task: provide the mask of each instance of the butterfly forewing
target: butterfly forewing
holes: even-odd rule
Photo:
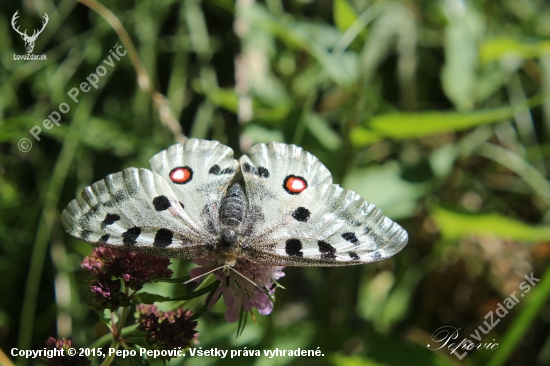
[[[233,150],[219,142],[195,139],[189,139],[183,144],[175,144],[155,155],[150,161],[153,171],[165,179],[178,199],[184,207],[186,212],[193,221],[200,224],[213,235],[219,234],[219,205],[229,186],[239,168],[238,163],[233,157]]]
[[[188,216],[169,186],[162,177],[146,169],[129,168],[121,172],[112,174],[84,189],[82,197],[72,201],[62,214],[61,221],[66,230],[74,237],[94,244],[175,257],[194,258],[206,256],[215,239]]]

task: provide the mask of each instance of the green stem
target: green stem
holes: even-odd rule
[[[111,333],[109,333],[99,338],[89,346],[90,349],[95,348],[100,348],[104,346],[109,343],[109,341],[113,339]],[[137,324],[135,324],[122,328],[120,332],[119,331],[120,337],[122,337],[127,336],[131,334],[136,330]]]
[[[312,112],[315,100],[316,94],[315,92],[311,91],[307,96],[300,115],[295,131],[293,139],[293,143],[299,146],[301,145],[302,139],[306,129],[308,121]]]
[[[112,337],[111,344],[109,348],[111,349],[117,350],[121,344],[120,339],[123,330],[123,326],[126,320],[130,310],[130,307],[123,307],[121,316],[117,325],[114,333],[107,335]],[[115,357],[115,353],[110,351],[107,357],[106,357],[101,365],[103,366],[107,366],[111,364]],[[128,288],[125,289],[126,295],[128,292]]]
[[[122,311],[122,314],[116,329],[116,334],[112,335],[118,340],[120,338],[121,334],[121,332],[126,321],[127,317],[129,313],[130,307],[124,307]]]
[[[170,129],[177,141],[182,143],[187,140],[182,131],[181,126],[169,107],[165,96],[158,92],[152,83],[148,73],[140,59],[137,51],[128,33],[116,15],[103,5],[95,0],[78,0],[78,1],[96,12],[107,21],[119,37],[124,47],[127,51],[131,62],[138,76],[138,85],[142,91],[148,94],[152,100],[159,113],[159,119],[164,125]]]
[[[101,366],[107,366],[111,364],[115,357],[115,352],[109,352],[107,356],[104,360]],[[116,339],[113,339],[110,346],[110,349],[113,348],[116,350],[117,350],[120,344]]]

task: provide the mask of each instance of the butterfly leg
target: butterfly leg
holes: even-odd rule
[[[215,268],[207,272],[193,278],[183,283],[184,285],[189,283],[197,279],[212,273],[225,266],[221,266],[216,268]]]
[[[263,290],[254,282],[247,277],[242,274],[233,268],[229,266],[225,267],[233,271],[242,277],[253,285],[258,291],[263,292]],[[225,271],[225,268],[224,269]]]

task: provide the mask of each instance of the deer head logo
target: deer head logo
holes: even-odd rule
[[[44,29],[47,24],[49,19],[47,14],[44,15],[45,20],[43,23],[42,27],[39,31],[35,30],[31,36],[26,35],[27,29],[23,32],[19,31],[19,25],[16,29],[16,20],[19,16],[17,10],[12,18],[11,23],[12,27],[17,33],[21,35],[25,43],[26,52],[30,54],[33,50],[36,40],[38,36]]]

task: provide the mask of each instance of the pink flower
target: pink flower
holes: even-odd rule
[[[107,309],[115,310],[121,306],[129,306],[130,297],[123,292],[122,281],[126,287],[136,291],[141,289],[145,283],[157,280],[161,278],[169,278],[173,272],[167,267],[171,264],[169,259],[146,254],[135,253],[103,247],[96,247],[90,255],[84,258],[80,265],[89,273],[88,281],[90,285],[90,289],[92,293],[90,306],[96,310]]]
[[[157,280],[161,278],[169,278],[173,272],[167,268],[170,264],[169,258],[159,257],[153,255],[131,252],[103,247],[96,247],[90,256],[85,257],[81,265],[85,269],[89,271],[94,275],[105,273],[117,278],[121,278],[128,287],[134,290],[138,290],[142,288],[145,283]]]
[[[251,313],[252,307],[257,308],[260,314],[265,315],[270,314],[273,308],[273,304],[270,298],[264,291],[260,291],[251,283],[233,271],[231,271],[229,286],[226,286],[226,279],[222,269],[215,272],[216,276],[221,282],[207,308],[210,308],[217,302],[222,294],[227,308],[225,314],[225,319],[229,322],[236,322],[239,318],[240,307],[242,303],[243,310]],[[267,266],[254,263],[245,259],[239,259],[233,268],[248,278],[262,289],[266,289],[271,296],[275,294],[276,286],[275,281],[284,276],[282,270],[284,266]],[[212,256],[207,258],[194,260],[192,261],[200,266],[191,270],[190,273],[191,278],[199,276],[219,266]],[[205,278],[198,278],[197,282],[201,281]]]

